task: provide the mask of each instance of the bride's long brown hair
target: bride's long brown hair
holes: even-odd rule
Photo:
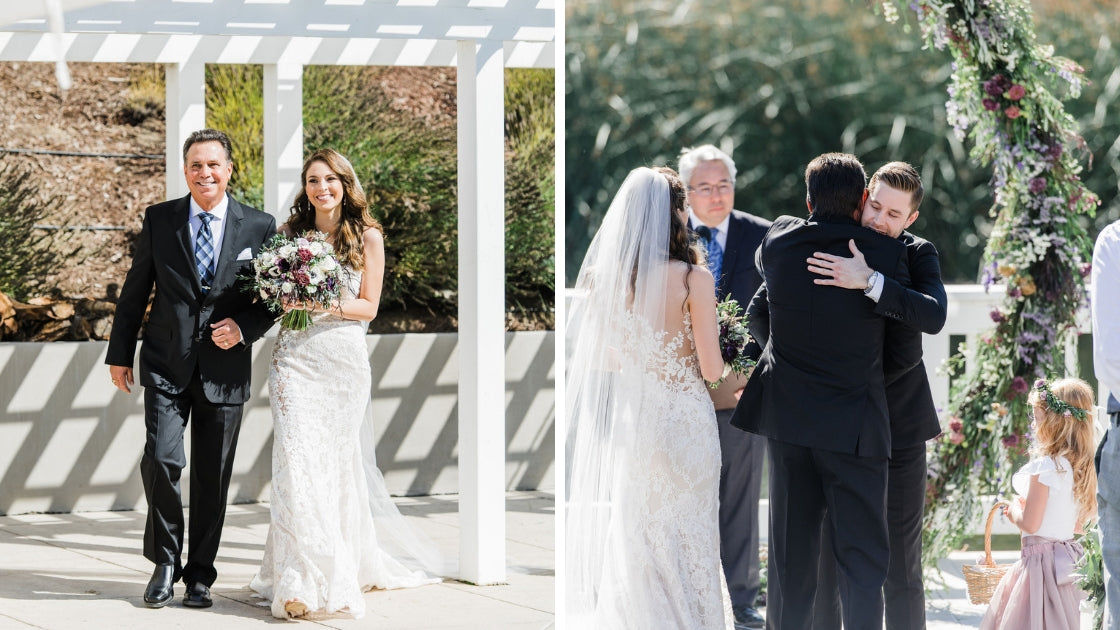
[[[341,219],[334,233],[330,235],[338,260],[356,270],[364,269],[362,235],[365,230],[372,227],[383,233],[382,225],[369,213],[369,205],[361,185],[349,160],[333,149],[318,149],[308,157],[303,166],[301,177],[302,186],[293,204],[287,224],[293,234],[302,234],[307,231],[316,229],[315,220],[316,212],[306,193],[307,171],[316,160],[325,163],[340,179],[343,189],[343,198],[341,204]]]

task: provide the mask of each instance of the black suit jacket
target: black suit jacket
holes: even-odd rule
[[[189,196],[147,207],[141,232],[135,243],[133,262],[120,292],[106,358],[106,364],[132,367],[139,329],[154,285],[155,293],[140,353],[138,376],[140,384],[177,395],[187,388],[197,368],[207,400],[217,404],[242,404],[248,399],[251,368],[251,343],[262,336],[274,323],[274,316],[253,293],[247,292],[238,276],[251,274],[252,259],[277,229],[272,216],[229,199],[221,251],[218,256],[211,290],[204,295],[194,261],[194,251],[189,229],[190,207]],[[209,324],[231,316],[241,329],[244,343],[224,351],[212,342]],[[236,258],[247,249],[248,257]]]
[[[904,231],[899,239],[906,247],[910,280],[907,285],[891,278],[885,278],[884,289],[873,311],[888,318],[884,355],[884,367],[892,449],[912,447],[937,436],[941,429],[922,357],[922,333],[937,334],[943,328],[947,314],[947,298],[940,271],[939,256],[933,244]],[[757,344],[756,359],[769,337],[769,319],[767,290],[763,285],[748,306],[748,327]]]
[[[879,313],[892,313],[901,314],[900,325],[892,324],[887,341],[887,345],[906,344],[914,348],[905,352],[912,355],[915,351],[920,358],[922,350],[922,333],[936,334],[943,328],[947,315],[947,296],[941,276],[938,252],[932,243],[904,231],[899,239],[906,247],[910,280],[908,287],[893,279],[887,279],[875,311]],[[892,447],[897,449],[916,446],[938,435],[941,430],[924,363],[920,361],[915,367],[901,370],[894,378],[888,377],[886,392],[891,425]],[[886,366],[887,373],[892,374],[892,366]]]
[[[738,301],[741,307],[745,309],[751,298],[758,289],[762,281],[755,264],[755,254],[772,222],[738,210],[733,210],[730,215],[721,274],[717,284],[717,300],[728,296]],[[718,388],[709,391],[716,409],[720,410],[735,408],[737,401],[734,392],[745,385],[745,378],[734,374],[730,374]]]
[[[858,291],[814,284],[815,275],[808,271],[807,260],[816,250],[848,256],[848,239],[854,239],[871,267],[903,283],[909,282],[905,246],[899,241],[861,227],[854,220],[812,217],[808,220],[785,216],[775,219],[755,257],[768,294],[769,338],[744,391],[730,423],[736,427],[790,444],[863,456],[889,457],[891,445],[883,363],[886,319],[874,312],[874,304]],[[890,313],[889,317],[902,318],[900,313]]]

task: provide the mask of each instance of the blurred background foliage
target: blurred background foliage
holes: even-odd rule
[[[384,67],[307,66],[304,72],[304,155],[324,146],[334,148],[350,159],[368,196],[373,214],[383,225],[386,236],[386,273],[380,320],[396,311],[415,317],[422,312],[432,317],[423,330],[454,329],[457,304],[457,134],[455,120],[455,81],[453,68],[405,69],[406,78],[388,76],[403,70]],[[555,139],[554,74],[551,70],[506,69],[506,302],[510,327],[549,328],[554,327],[555,251],[554,209],[555,191]],[[256,65],[211,65],[207,67],[207,125],[228,131],[234,143],[236,167],[230,183],[230,193],[258,208],[263,208],[263,69]],[[413,94],[402,96],[383,87],[413,84]]]
[[[566,279],[572,284],[588,245],[618,186],[633,167],[676,163],[680,148],[712,142],[730,154],[737,164],[736,208],[768,218],[806,212],[803,173],[808,160],[825,151],[846,151],[860,156],[869,174],[888,160],[904,160],[917,166],[928,193],[913,231],[938,245],[945,282],[975,282],[991,219],[990,171],[968,161],[968,148],[955,138],[945,118],[946,85],[953,68],[947,51],[924,50],[911,12],[894,25],[887,24],[865,0],[789,0],[781,4],[762,0],[568,0],[566,7]],[[1114,0],[1033,0],[1039,42],[1053,44],[1056,53],[1082,64],[1090,81],[1079,100],[1066,102],[1086,141],[1084,182],[1103,199],[1089,232],[1093,239],[1104,225],[1120,217],[1117,180],[1120,173],[1120,42],[1114,42],[1120,7]]]

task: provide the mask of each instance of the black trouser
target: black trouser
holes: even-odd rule
[[[809,630],[812,626],[817,586],[822,527],[831,528],[839,574],[839,593],[843,608],[843,623],[848,630],[881,630],[883,614],[883,583],[886,577],[889,559],[886,513],[887,458],[864,457],[796,446],[770,439],[770,499],[771,511],[768,571],[767,626],[770,630]]]
[[[731,426],[729,422],[735,409],[716,410],[721,452],[719,527],[720,533],[721,559],[733,606],[754,606],[760,589],[759,524],[759,508],[763,462],[766,456],[766,438]]]
[[[926,627],[924,590],[921,559],[922,551],[922,527],[927,476],[926,449],[925,442],[915,446],[893,450],[888,472],[887,521],[890,557],[886,581],[883,588],[885,604],[886,630],[922,630]],[[837,588],[837,572],[830,531],[826,527],[822,532],[822,547],[818,574],[819,580],[815,602],[813,630],[838,630],[841,626],[841,611]]]
[[[144,556],[156,564],[170,563],[175,566],[175,576],[188,584],[198,582],[211,586],[218,576],[214,565],[226,511],[226,505],[243,405],[214,405],[205,398],[197,372],[187,389],[179,394],[173,395],[151,387],[145,388],[146,443],[141,463],[141,474],[148,503],[148,511],[144,537]],[[182,565],[184,514],[179,481],[186,462],[183,437],[189,417],[191,427],[190,546],[189,563]]]

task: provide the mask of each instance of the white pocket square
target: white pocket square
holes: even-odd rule
[[[238,255],[236,259],[237,261],[248,260],[252,259],[252,254],[250,248],[244,248]]]

